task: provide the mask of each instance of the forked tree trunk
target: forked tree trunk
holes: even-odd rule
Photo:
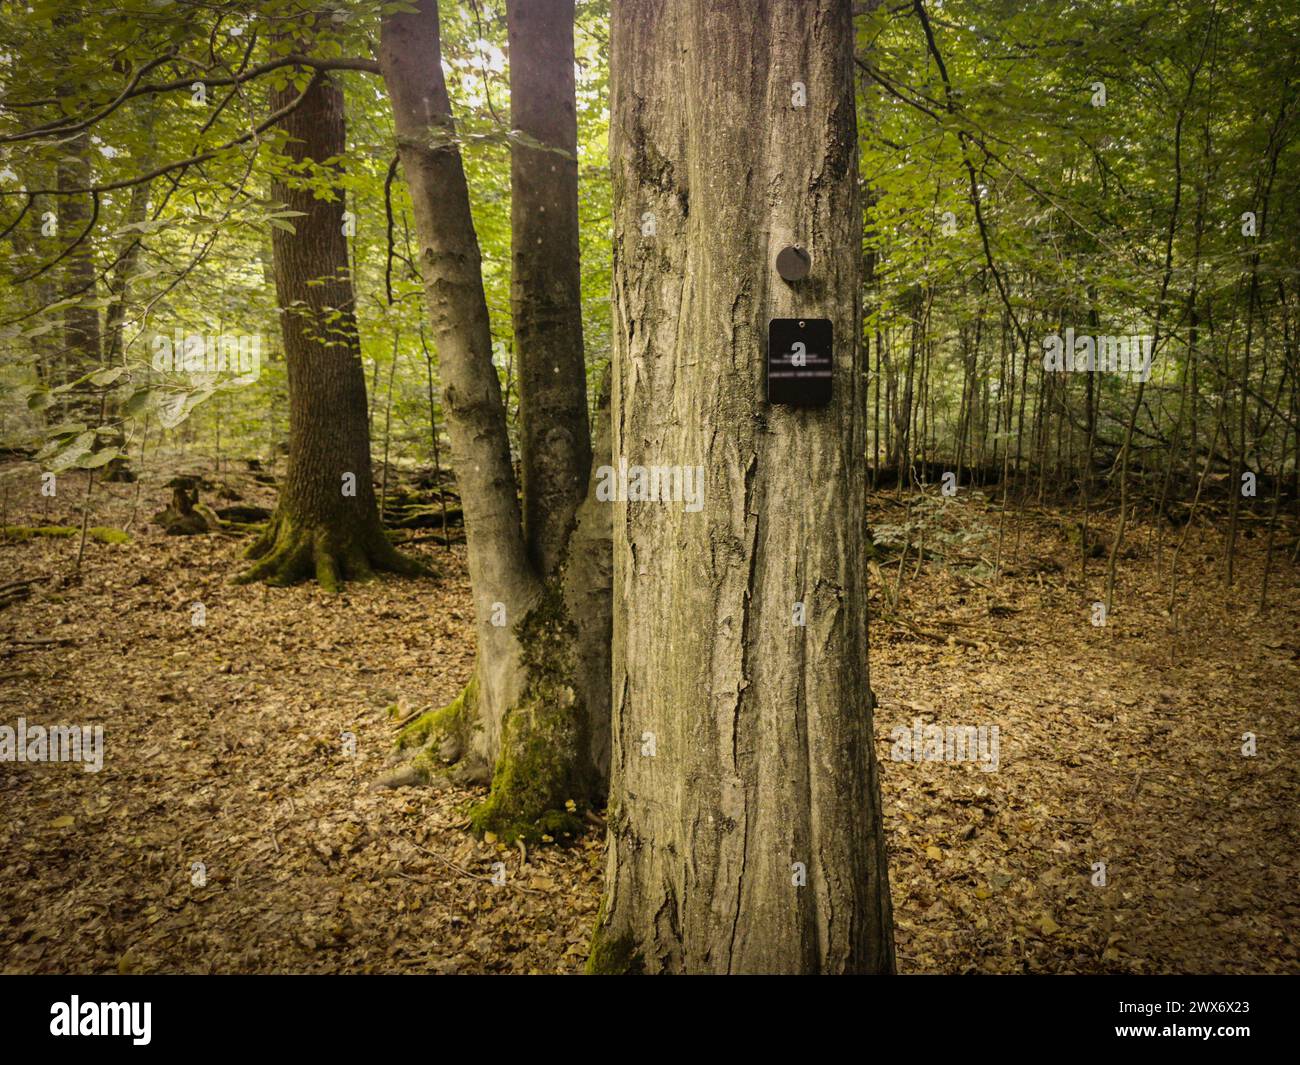
[[[884,972],[894,968],[890,907],[868,683],[864,549],[866,378],[860,347],[862,214],[859,200],[850,0],[615,1],[613,8],[611,145],[614,195],[614,455],[630,464],[705,466],[704,508],[692,514],[681,503],[633,502],[615,505],[614,714],[608,888],[588,966],[592,972]],[[765,401],[763,358],[769,318],[831,318],[836,344],[832,402],[822,409],[769,406]],[[779,249],[795,242],[807,247],[813,264],[808,279],[787,286],[772,267]]]
[[[238,580],[288,584],[314,575],[323,587],[336,591],[342,580],[368,577],[377,569],[414,574],[421,567],[396,553],[380,524],[373,486],[365,384],[345,236],[341,191],[331,199],[318,198],[311,189],[279,177],[272,184],[272,198],[302,215],[291,219],[294,231],[273,231],[273,267],[287,369],[290,415],[288,467],[275,513],[248,555],[256,562]],[[338,158],[347,151],[342,90],[326,75],[318,74],[308,88],[304,102],[281,121],[288,136],[285,152],[294,163]],[[279,110],[298,96],[292,84],[271,92],[271,109]]]
[[[555,569],[564,553],[581,493],[575,493],[575,464],[589,463],[582,384],[580,336],[563,336],[576,322],[560,296],[559,325],[542,320],[526,333],[533,369],[521,382],[533,432],[524,447],[543,449],[525,460],[537,474],[533,481],[534,524],[527,542],[510,457],[500,383],[492,359],[490,327],[482,284],[480,252],[472,220],[467,186],[441,67],[437,0],[416,0],[416,10],[384,17],[379,58],[393,107],[400,159],[413,202],[420,266],[443,379],[447,422],[464,508],[468,563],[476,610],[477,658],[475,678],[456,701],[408,726],[404,742],[439,746],[427,753],[492,766],[492,793],[471,815],[474,825],[507,838],[579,830],[580,818],[565,808],[570,799],[580,811],[596,790],[599,775],[591,765],[594,731],[589,720],[608,706],[608,674],[593,676],[592,657],[581,650],[583,641],[599,638],[599,616],[575,616],[570,610],[600,596],[600,523],[608,523],[607,508],[584,507],[571,536],[583,547],[583,564]],[[547,426],[534,413],[549,411],[558,417],[561,436],[546,438]],[[549,357],[557,385],[539,390],[536,379]],[[548,249],[569,249],[568,235],[555,238],[534,229]],[[549,182],[541,188],[565,202],[572,194]],[[580,427],[565,411],[582,412]]]

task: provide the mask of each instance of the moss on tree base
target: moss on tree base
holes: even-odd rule
[[[274,586],[288,586],[314,577],[321,587],[330,592],[338,592],[345,580],[359,581],[372,578],[378,570],[409,576],[427,575],[431,571],[421,563],[398,553],[384,535],[376,520],[372,529],[357,529],[340,532],[325,528],[299,524],[278,510],[246,554],[255,565],[235,578],[237,585],[263,581]]]
[[[586,975],[634,975],[644,971],[643,957],[636,949],[635,943],[630,935],[613,935],[606,924],[606,902],[602,899],[597,916],[588,958],[584,971]]]
[[[414,751],[413,757],[401,767],[383,776],[377,783],[385,787],[424,785],[440,781],[463,786],[475,786],[488,782],[487,766],[479,758],[469,756],[473,732],[478,724],[479,702],[478,678],[476,673],[451,703],[421,714],[400,729],[396,742],[396,749]]]
[[[558,582],[551,582],[517,628],[526,683],[522,699],[505,715],[501,741],[488,798],[470,810],[471,827],[479,833],[490,831],[508,843],[518,839],[533,841],[579,836],[585,829],[583,815],[588,797],[586,709],[577,695],[574,664],[575,627],[568,616]]]
[[[452,740],[462,753],[468,749],[470,735],[477,722],[478,706],[478,680],[475,674],[452,702],[443,707],[427,711],[405,725],[398,733],[397,748],[402,749],[439,746],[445,741]],[[459,754],[446,760],[454,761]]]
[[[500,841],[546,842],[578,837],[586,831],[585,815],[591,786],[587,760],[588,741],[586,713],[574,683],[574,631],[557,584],[549,587],[517,628],[521,651],[520,667],[527,679],[521,699],[504,716],[500,748],[491,777],[490,795],[469,810],[471,828],[480,835],[491,831]],[[452,703],[420,715],[399,730],[397,748],[416,751],[411,762],[385,779],[402,784],[426,783],[436,778],[471,784],[487,767],[476,758],[448,773],[445,766],[468,756],[481,711],[477,673]]]
[[[579,836],[586,828],[580,811],[586,806],[584,789],[575,782],[569,750],[573,742],[570,714],[556,712],[556,707],[534,700],[513,709],[507,718],[488,798],[470,809],[471,828],[480,834],[490,831],[507,844],[519,839],[532,842]]]

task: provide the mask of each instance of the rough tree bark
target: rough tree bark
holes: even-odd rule
[[[97,289],[97,268],[94,242],[96,234],[86,230],[101,205],[88,194],[67,192],[94,186],[93,148],[90,131],[82,131],[62,143],[56,166],[56,185],[64,194],[55,198],[54,209],[57,216],[57,241],[60,249],[72,245],[58,271],[61,282],[60,298],[77,300],[62,311],[62,369],[54,375],[58,384],[66,384],[101,366],[103,339]],[[87,390],[77,389],[63,396],[64,418],[97,423],[100,403]],[[69,14],[58,14],[54,25],[67,35],[68,54],[60,58],[70,62],[73,54],[85,44],[75,18]],[[76,99],[84,86],[68,79],[59,84],[59,96]]]
[[[581,503],[591,461],[585,417],[585,390],[576,289],[566,279],[550,286],[525,325],[519,357],[530,369],[520,381],[528,431],[523,444],[530,480],[527,537],[511,462],[500,383],[491,360],[491,337],[468,191],[442,70],[437,0],[417,0],[416,10],[384,17],[379,62],[389,90],[403,171],[412,197],[422,276],[443,379],[447,421],[464,509],[468,563],[476,610],[477,657],[475,677],[453,703],[412,723],[399,742],[422,749],[415,766],[425,777],[441,763],[461,759],[464,775],[492,766],[492,794],[470,814],[474,826],[510,838],[579,830],[581,807],[599,792],[598,725],[608,712],[608,668],[598,671],[609,635],[600,631],[602,589],[608,629],[608,560],[608,508]],[[536,184],[539,206],[573,204],[571,216],[560,209],[554,220],[528,219],[530,237],[548,254],[576,255],[576,169],[559,165]],[[546,66],[532,39],[521,41],[511,61],[527,66],[553,100],[558,54]],[[572,104],[572,22],[567,22],[569,108]],[[537,254],[522,254],[525,275],[538,282]],[[576,278],[576,260],[572,267],[547,264],[561,279]],[[564,156],[534,148],[534,156],[552,156],[562,164]],[[576,564],[563,565],[571,541]],[[583,647],[594,640],[599,650],[589,655]],[[537,379],[550,370],[544,388]]]
[[[95,305],[97,272],[92,233],[78,240],[92,217],[92,205],[89,196],[75,194],[58,197],[58,235],[66,243],[78,242],[65,260],[62,269],[66,297],[79,300],[63,311],[64,354],[65,366],[62,383],[74,380],[100,365],[102,341],[100,311]],[[57,182],[60,189],[84,188],[93,184],[90,133],[82,133],[69,139],[57,164]],[[90,401],[82,398],[83,405]]]
[[[614,187],[614,455],[631,464],[704,465],[704,505],[696,514],[675,503],[636,502],[616,504],[613,751],[607,890],[588,965],[592,972],[880,972],[893,970],[891,919],[867,669],[864,552],[866,381],[861,349],[861,240],[850,0],[635,0],[613,4],[611,149]],[[836,344],[832,403],[821,409],[766,405],[763,360],[769,318],[830,317]],[[792,287],[772,267],[779,249],[797,242],[810,250],[812,273]]]
[[[343,580],[366,578],[378,569],[413,575],[423,568],[398,554],[387,538],[379,519],[373,484],[364,377],[343,222],[343,194],[321,199],[300,180],[276,177],[271,196],[302,216],[292,218],[294,232],[275,230],[272,237],[273,267],[287,369],[290,415],[288,467],[275,513],[248,553],[255,564],[236,579],[242,583],[260,580],[286,585],[313,575],[326,590],[337,590]],[[284,150],[292,164],[337,158],[346,152],[344,101],[340,88],[325,73],[316,74],[301,105],[284,118],[280,126],[289,137]],[[297,98],[298,90],[291,84],[271,92],[270,108],[278,110]]]

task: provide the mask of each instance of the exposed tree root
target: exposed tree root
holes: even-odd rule
[[[408,576],[428,575],[430,571],[426,566],[397,552],[376,521],[372,530],[354,530],[341,534],[320,527],[302,526],[292,522],[282,511],[277,511],[245,556],[255,561],[252,567],[235,578],[235,583],[242,584],[263,581],[274,586],[287,586],[313,577],[327,591],[338,592],[345,580],[367,580],[381,570]]]
[[[482,760],[472,755],[472,736],[478,722],[478,680],[475,674],[451,703],[443,707],[427,711],[402,727],[397,736],[397,749],[414,751],[412,759],[381,777],[376,783],[378,787],[398,787],[428,784],[440,779],[461,785],[487,783],[490,778],[489,768]]]
[[[478,717],[478,680],[475,674],[453,701],[446,706],[423,713],[405,725],[398,734],[397,745],[399,749],[436,748],[441,759],[447,763],[458,761],[470,747],[470,739]]]

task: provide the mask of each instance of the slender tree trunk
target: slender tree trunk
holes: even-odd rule
[[[1247,322],[1239,390],[1239,441],[1231,478],[1230,514],[1226,558],[1226,585],[1233,585],[1240,502],[1242,497],[1242,476],[1248,460],[1247,414],[1249,398],[1249,382],[1254,324],[1259,301],[1259,269],[1261,254],[1257,248],[1251,255],[1250,285],[1247,296]],[[1285,115],[1290,107],[1289,85],[1283,84],[1283,100],[1270,133],[1269,144],[1269,166],[1266,177],[1256,186],[1257,196],[1263,195],[1259,222],[1258,239],[1261,243],[1269,232],[1268,223],[1271,194],[1277,170],[1279,155],[1284,142],[1279,133]],[[1262,460],[1262,448],[1258,456]]]
[[[62,311],[63,352],[60,385],[73,381],[101,365],[102,334],[99,308],[94,303],[97,296],[97,271],[92,232],[82,237],[92,217],[92,205],[89,197],[81,193],[57,197],[58,235],[61,246],[76,243],[59,268],[62,281],[61,298],[76,300]],[[89,133],[82,133],[69,139],[63,147],[57,167],[57,184],[60,189],[82,188],[94,184]],[[99,403],[91,396],[74,389],[66,399],[68,412],[78,411],[89,421]]]
[[[615,1],[612,14],[612,153],[614,198],[614,454],[629,464],[703,466],[702,507],[638,501],[616,503],[613,764],[607,892],[588,967],[595,972],[885,972],[894,969],[891,918],[867,670],[864,545],[866,395],[861,348],[861,218],[852,71],[853,30],[849,0]],[[763,363],[768,319],[830,317],[836,344],[832,403],[806,409],[766,405]],[[792,287],[772,266],[780,248],[798,242],[811,254],[812,273]],[[657,219],[653,237],[641,228],[647,210]]]
[[[603,799],[608,783],[610,690],[609,653],[612,619],[610,508],[591,494],[593,446],[588,424],[579,249],[577,131],[574,63],[574,0],[508,0],[512,126],[525,135],[512,146],[512,317],[518,365],[520,440],[524,537],[530,562],[541,579],[558,583],[576,639],[570,674],[587,719],[585,727],[591,755],[592,791]],[[606,385],[596,406],[599,465],[609,465],[609,393]]]
[[[513,145],[511,173],[512,256],[511,308],[518,361],[523,517],[526,545],[530,560],[542,577],[549,577],[558,567],[577,507],[586,491],[591,462],[582,326],[578,230],[577,133],[574,72],[574,0],[512,0],[507,4],[512,126],[528,139]]]
[[[499,379],[492,361],[490,324],[481,279],[481,256],[471,216],[467,185],[442,72],[437,0],[421,0],[417,12],[392,14],[382,24],[380,60],[393,108],[399,156],[412,199],[418,255],[443,384],[443,403],[464,512],[468,565],[475,598],[478,653],[474,691],[483,727],[477,738],[477,752],[490,766],[499,748],[502,716],[521,696],[520,651],[514,627],[534,606],[541,591],[526,554]]]
[[[450,542],[446,501],[446,492],[441,463],[441,453],[434,392],[433,375],[433,361],[425,337],[424,324],[421,322],[420,331],[421,345],[425,361],[427,378],[427,395],[429,411],[429,422],[431,438],[431,449],[434,466],[434,479],[438,488],[442,522],[443,547],[450,552]]]
[[[385,519],[386,513],[390,467],[391,421],[394,381],[400,350],[400,330],[395,329],[393,347],[388,376],[383,443],[382,476],[379,509],[381,523]]]
[[[1154,374],[1161,341],[1169,287],[1173,271],[1174,244],[1179,218],[1183,180],[1181,147],[1183,125],[1195,88],[1195,81],[1205,57],[1205,45],[1200,57],[1188,76],[1188,85],[1174,126],[1173,160],[1174,164],[1173,197],[1165,243],[1163,274],[1154,319],[1150,373]],[[1105,596],[1105,607],[1108,615],[1112,612],[1117,575],[1117,563],[1121,551],[1128,518],[1130,452],[1137,421],[1141,410],[1146,384],[1146,379],[1139,381],[1124,437],[1119,460],[1120,498],[1119,521],[1109,555]]]

